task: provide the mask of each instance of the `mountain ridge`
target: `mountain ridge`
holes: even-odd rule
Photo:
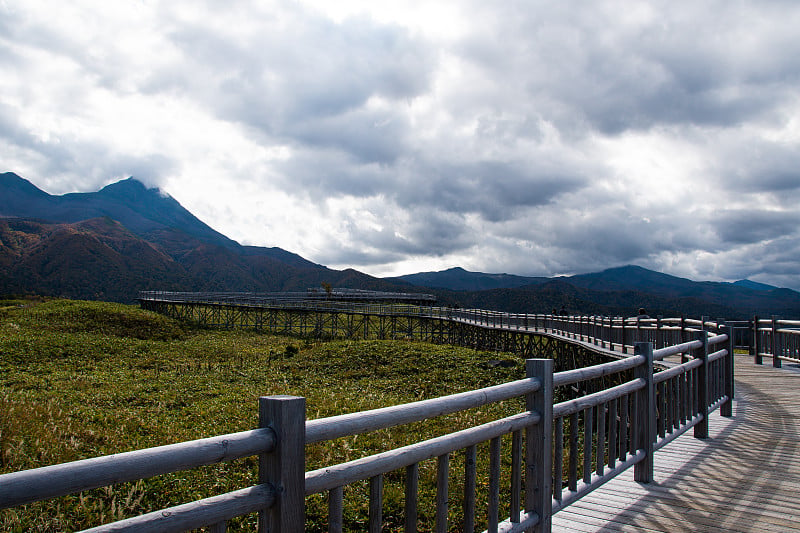
[[[521,313],[524,305],[515,304],[523,294],[542,303],[548,302],[559,311],[562,305],[569,309],[578,307],[585,313],[589,308],[633,312],[640,307],[645,307],[652,313],[674,311],[687,312],[697,308],[703,314],[737,317],[776,313],[794,316],[800,315],[800,292],[745,280],[732,283],[722,282],[696,281],[654,271],[635,265],[625,265],[593,273],[549,278],[498,275],[468,271],[458,267],[436,272],[427,272],[390,278],[416,283],[422,280],[439,289],[468,293],[460,297],[470,305],[482,300],[492,301],[495,309],[503,301],[496,294],[504,294],[508,301],[502,310]],[[556,286],[561,287],[563,298],[553,298],[551,289]],[[486,280],[509,280],[508,286],[494,286]],[[575,294],[567,290],[567,286],[581,290]],[[470,286],[481,286],[476,291],[464,290]],[[570,298],[582,301],[579,305],[574,301],[570,304]],[[520,285],[522,280],[529,280],[528,284]]]
[[[214,230],[180,205],[178,201],[156,188],[149,188],[133,177],[105,186],[98,192],[50,195],[15,173],[0,173],[0,221],[6,222],[0,229],[0,241],[17,242],[18,246],[0,245],[0,293],[21,292],[40,292],[71,297],[131,301],[140,289],[160,288],[159,283],[167,290],[269,291],[299,290],[319,286],[323,282],[338,286],[344,281],[381,290],[397,290],[398,284],[353,271],[337,271],[307,260],[296,254],[277,247],[243,246]],[[101,221],[112,221],[128,233],[115,235],[119,244],[129,250],[153,250],[157,255],[145,253],[122,260],[117,250],[107,244],[109,230]],[[117,287],[107,287],[103,279],[117,279]],[[59,273],[48,269],[50,264],[61,264]],[[153,273],[150,278],[140,275],[140,271]],[[49,255],[38,253],[42,249],[50,250]],[[22,246],[23,241],[37,246]],[[61,249],[66,255],[55,253]]]
[[[459,267],[455,267],[437,272],[424,272],[399,276],[386,279],[399,279],[415,285],[456,290],[480,290],[522,287],[528,285],[540,283],[548,279],[541,277],[529,277],[503,273],[499,274],[491,274],[479,272],[471,272]]]
[[[643,306],[652,314],[677,314],[745,318],[754,314],[800,316],[800,293],[746,280],[731,283],[698,282],[630,265],[575,276],[550,278],[470,272],[460,267],[391,278],[377,278],[352,269],[333,270],[278,247],[243,246],[209,227],[165,193],[131,178],[105,186],[100,191],[52,196],[12,172],[0,174],[0,293],[33,293],[80,298],[132,301],[139,290],[234,291],[261,292],[305,290],[322,284],[370,290],[435,293],[441,305],[487,308],[512,312],[548,312],[555,308],[577,313],[628,314]]]

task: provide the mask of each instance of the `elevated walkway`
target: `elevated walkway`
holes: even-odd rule
[[[755,365],[751,356],[736,356],[736,397],[732,419],[724,418],[715,413],[710,417],[709,440],[694,439],[690,430],[655,454],[655,478],[653,483],[641,484],[634,481],[631,469],[554,516],[553,531],[564,532],[707,532],[777,532],[800,531],[800,364],[785,364],[781,370],[768,365]]]

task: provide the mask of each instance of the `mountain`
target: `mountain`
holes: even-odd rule
[[[607,316],[634,316],[640,307],[645,307],[652,316],[689,316],[698,317],[702,315],[718,318],[746,318],[751,315],[732,306],[716,304],[692,297],[680,298],[667,298],[648,293],[633,290],[623,291],[596,291],[574,286],[563,278],[555,278],[543,283],[517,288],[496,289],[453,293],[459,305],[470,308],[474,307],[492,309],[515,313],[538,313],[565,312],[569,314],[595,314]],[[445,299],[446,295],[436,293],[441,299]]]
[[[566,279],[575,286],[597,291],[616,291],[633,290],[668,299],[693,299],[717,306],[733,308],[748,315],[759,314],[773,314],[797,316],[800,311],[800,293],[787,289],[780,289],[767,285],[746,280],[735,283],[713,282],[705,281],[699,282],[652,271],[636,266],[629,265],[622,267],[608,269],[598,273],[574,276]]]
[[[109,217],[117,221],[138,236],[145,238],[156,236],[158,232],[169,231],[179,232],[205,242],[233,249],[240,245],[214,230],[198,219],[171,197],[154,188],[148,188],[137,180],[131,178],[108,185],[96,193],[72,193],[59,196],[50,195],[40,190],[26,180],[13,173],[2,173],[0,177],[0,189],[3,193],[0,203],[0,215],[39,219],[63,223],[72,223],[99,217]]]
[[[548,280],[546,278],[526,277],[507,274],[490,274],[467,271],[460,267],[456,267],[436,272],[425,272],[389,278],[404,281],[414,285],[435,288],[445,288],[453,290],[478,291],[482,290],[506,288],[514,288],[541,283]]]
[[[309,261],[294,253],[275,247],[242,246],[206,225],[171,197],[132,178],[109,185],[97,192],[49,195],[14,173],[2,173],[0,177],[0,294],[29,293],[132,302],[139,290],[152,289],[197,291],[302,291],[325,282],[335,286],[393,291],[411,288],[407,283],[381,280],[353,270],[337,271]]]
[[[114,220],[105,217],[69,224],[47,223],[30,219],[10,218],[0,219],[0,293],[19,293],[36,292],[40,294],[57,295],[88,299],[127,300],[139,290],[150,289],[186,289],[186,272],[179,264],[152,244],[140,239]]]
[[[645,307],[650,314],[746,318],[756,314],[767,316],[773,314],[788,317],[800,317],[800,293],[745,280],[734,283],[698,282],[657,272],[633,265],[628,265],[599,272],[568,277],[543,278],[469,272],[459,268],[408,275],[397,278],[419,285],[437,288],[436,294],[444,301],[467,307],[484,307],[511,312],[547,312],[564,307],[568,312],[619,315],[634,314],[639,307]]]
[[[626,266],[607,269],[600,272],[573,276],[566,278],[573,285],[592,290],[605,291],[628,290],[642,290],[668,296],[678,296],[690,294],[695,290],[695,282],[688,279],[673,276],[649,270],[638,266],[628,265]]]
[[[765,291],[769,291],[777,289],[778,287],[749,280],[745,279],[734,282],[733,285],[751,289]]]
[[[327,283],[337,287],[406,292],[430,292],[438,296],[440,305],[495,309],[500,311],[541,313],[563,308],[570,313],[591,313],[607,315],[629,315],[644,306],[651,315],[747,318],[755,314],[800,317],[800,293],[742,279],[734,283],[696,282],[631,265],[570,277],[546,278],[472,272],[459,268],[381,279],[350,269],[336,271],[277,247],[243,246],[209,227],[180,205],[177,200],[134,179],[121,180],[96,192],[49,195],[14,173],[0,174],[0,294],[26,293],[131,302],[139,290],[234,291],[301,291]]]

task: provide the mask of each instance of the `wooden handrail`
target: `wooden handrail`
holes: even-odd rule
[[[312,420],[306,423],[306,440],[307,444],[398,426],[493,403],[535,392],[540,388],[541,382],[533,377],[476,390],[400,405]]]
[[[539,423],[542,416],[537,413],[525,412],[439,437],[348,462],[322,468],[306,473],[306,495],[314,494],[337,487],[342,486],[383,473],[395,470],[476,444],[484,442],[498,436],[514,432]]]
[[[136,480],[269,452],[274,448],[276,440],[274,430],[265,428],[208,438],[53,465],[0,475],[0,509],[12,507],[114,484]]]

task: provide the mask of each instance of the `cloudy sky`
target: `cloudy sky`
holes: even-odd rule
[[[167,192],[209,225],[243,244],[278,246],[334,268],[353,267],[373,275],[393,275],[461,266],[470,270],[552,276],[633,264],[699,280],[752,279],[800,290],[800,3],[789,0],[675,2],[403,1],[96,1],[0,0],[0,171],[14,171],[51,194],[91,191],[130,175]]]

